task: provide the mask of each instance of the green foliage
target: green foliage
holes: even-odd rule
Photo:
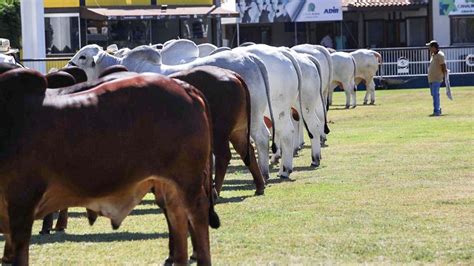
[[[21,28],[20,7],[20,0],[0,0],[0,37],[9,39],[12,47],[16,48],[20,47]]]

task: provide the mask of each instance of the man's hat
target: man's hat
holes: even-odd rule
[[[426,43],[426,46],[432,47],[439,48],[439,45],[437,41],[435,40],[433,40],[428,43]]]
[[[5,54],[9,54],[18,53],[19,50],[17,49],[12,49],[10,46],[10,41],[8,39],[0,38],[0,53]]]

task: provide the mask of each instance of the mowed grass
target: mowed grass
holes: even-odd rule
[[[211,250],[213,262],[218,265],[261,265],[367,263],[429,263],[442,264],[451,263],[474,264],[474,87],[453,88],[454,102],[442,95],[443,117],[427,117],[432,111],[429,89],[377,91],[376,106],[362,106],[349,110],[343,110],[344,93],[336,93],[334,103],[329,114],[331,132],[328,142],[329,147],[323,149],[323,159],[320,169],[310,168],[309,138],[305,147],[294,160],[293,182],[282,182],[276,177],[277,167],[273,167],[271,179],[264,196],[255,197],[251,176],[235,153],[228,172],[221,201],[216,207],[222,223],[221,229],[211,231]],[[32,264],[161,264],[167,256],[167,227],[163,216],[149,194],[124,222],[119,230],[113,231],[107,219],[101,217],[93,227],[88,226],[83,209],[73,208],[67,234],[58,233],[48,236],[39,236],[41,221],[35,223],[30,253]],[[359,92],[358,96],[361,103],[364,92]]]

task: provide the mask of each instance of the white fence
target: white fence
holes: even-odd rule
[[[426,76],[428,70],[430,55],[427,47],[412,47],[408,48],[387,48],[373,49],[382,55],[383,61],[383,72],[378,71],[378,75],[382,75],[384,77],[398,77],[405,76],[409,77],[422,76]],[[461,47],[441,47],[440,50],[444,52],[446,60],[447,67],[450,71],[450,74],[474,74],[474,46],[465,46]]]

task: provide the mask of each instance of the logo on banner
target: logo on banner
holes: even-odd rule
[[[397,61],[397,73],[400,74],[408,74],[409,72],[409,61],[408,59],[404,57],[399,57]]]

